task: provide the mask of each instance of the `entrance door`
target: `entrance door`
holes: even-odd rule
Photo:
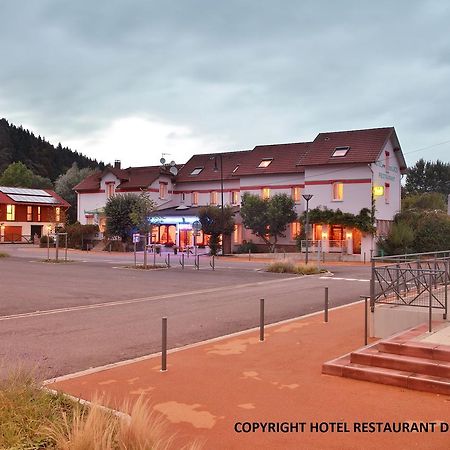
[[[33,238],[35,234],[36,235],[37,235],[39,239],[42,235],[42,231],[43,227],[42,225],[31,225],[31,238]]]
[[[193,234],[192,230],[181,229],[180,231],[179,229],[180,241],[180,248],[182,251],[185,247],[194,245],[193,244]]]
[[[352,233],[353,241],[353,253],[356,254],[361,254],[361,231],[357,230],[358,229],[353,229]]]
[[[330,251],[341,251],[342,246],[342,242],[344,234],[343,231],[343,227],[338,225],[332,225],[330,229],[330,244],[329,242]]]

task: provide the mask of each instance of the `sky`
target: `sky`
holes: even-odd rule
[[[22,125],[49,140],[108,163],[120,159],[124,167],[158,164],[161,156],[183,164],[192,154],[250,149],[259,144],[311,141],[320,132],[390,126],[395,127],[408,164],[413,165],[418,158],[450,160],[450,2],[446,0],[352,0],[276,0],[181,0],[163,1],[141,0],[15,0],[0,3],[0,116],[17,125]]]

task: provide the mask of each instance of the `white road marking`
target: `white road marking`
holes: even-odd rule
[[[50,384],[60,382],[79,377],[111,369],[154,358],[160,356],[161,352],[151,354],[130,359],[91,368],[46,380],[42,384],[47,387]],[[175,348],[168,349],[167,353],[174,353],[209,344],[231,338],[252,333],[260,329],[257,327],[224,335]],[[318,315],[322,315],[324,310],[304,315],[265,325],[266,329],[313,317]],[[364,302],[364,299],[350,303],[331,308],[328,311],[333,311],[353,306]]]
[[[88,305],[84,305],[62,308],[9,315],[4,316],[0,316],[0,321],[19,319],[72,312],[85,310],[105,308],[124,305],[141,303],[155,300],[168,299],[173,299],[179,297],[224,291],[228,291],[232,288],[229,286],[224,286],[222,287],[205,289],[179,293],[165,294],[149,297],[140,298],[99,303]],[[307,279],[304,277],[292,277],[276,280],[272,280],[241,284],[233,286],[233,288],[242,288],[262,286],[266,285],[286,282],[296,280],[300,280]]]
[[[322,276],[321,279],[334,280],[351,281],[369,282],[370,282],[370,279],[362,279],[350,278],[332,277],[326,277]]]

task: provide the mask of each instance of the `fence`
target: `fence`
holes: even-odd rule
[[[0,235],[0,243],[25,243],[32,244],[33,242],[33,237],[30,235],[25,235],[12,233],[10,234]]]
[[[450,251],[440,252],[421,253],[376,257],[372,258],[371,293],[371,308],[373,312],[376,303],[402,305],[416,307],[442,309],[446,319],[448,308],[448,286],[450,278]]]
[[[345,240],[308,240],[308,248],[310,252],[316,252],[318,251],[323,252],[325,248],[330,253],[346,253],[347,249],[347,245]],[[301,240],[301,247],[300,252],[306,252],[306,240]]]

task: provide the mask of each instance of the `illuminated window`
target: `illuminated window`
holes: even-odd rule
[[[342,157],[346,156],[348,151],[351,148],[348,146],[342,146],[340,147],[336,147],[332,155],[332,157]]]
[[[262,159],[258,166],[258,168],[265,168],[269,166],[273,160],[273,158],[266,158]]]
[[[197,175],[201,173],[203,169],[203,167],[198,167],[193,169],[190,175],[194,175],[193,176]]]
[[[231,191],[231,204],[233,205],[237,205],[239,201],[239,192],[237,191]]]
[[[115,193],[115,186],[114,182],[107,182],[106,185],[106,192],[107,198],[113,197]]]
[[[262,200],[263,199],[269,199],[270,197],[270,188],[262,188],[261,193]]]
[[[198,192],[192,192],[191,197],[191,201],[192,205],[198,205]]]
[[[27,206],[27,221],[31,221],[33,220],[32,213],[32,206]]]
[[[333,201],[341,201],[343,200],[343,196],[344,184],[341,182],[336,182],[332,184],[332,195]]]
[[[291,228],[290,226],[291,232],[291,239],[295,239],[297,235],[299,235],[301,230],[299,222],[294,222],[292,223],[291,224]]]
[[[389,183],[385,183],[385,188],[384,193],[385,199],[385,203],[388,204],[390,203],[390,185]]]
[[[86,224],[89,225],[93,225],[94,223],[94,219],[92,215],[88,215],[90,216],[86,216]]]
[[[210,194],[210,204],[213,205],[217,205],[218,201],[218,195],[217,191],[212,191]]]
[[[297,186],[291,188],[291,196],[295,203],[299,203],[301,200],[301,188]]]
[[[60,222],[61,220],[61,211],[60,207],[56,207],[55,210],[55,220],[56,222]]]
[[[14,221],[15,219],[15,205],[7,205],[7,215],[6,220],[10,221]]]
[[[233,243],[238,244],[240,244],[242,240],[242,225],[240,224],[235,224],[233,234]]]
[[[39,205],[37,208],[37,221],[41,221],[41,208]]]
[[[161,199],[165,199],[167,195],[167,183],[161,182],[159,184],[159,198]]]

